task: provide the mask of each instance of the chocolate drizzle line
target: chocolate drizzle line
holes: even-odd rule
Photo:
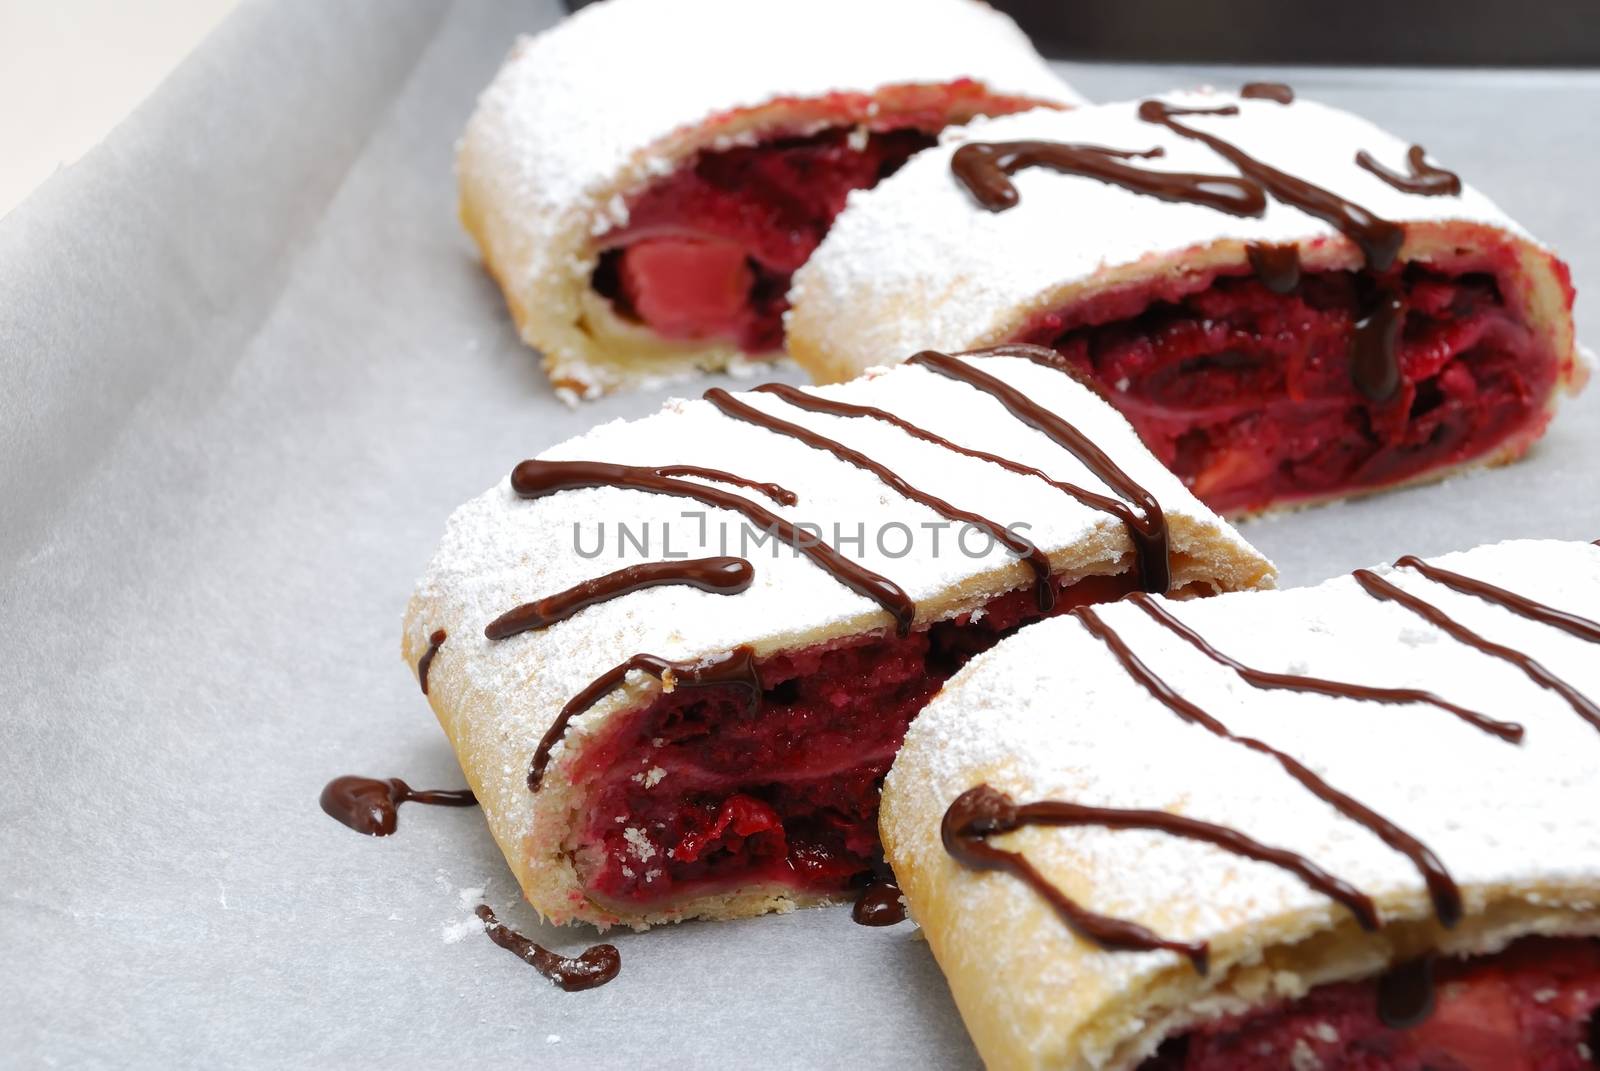
[[[1168,630],[1213,661],[1230,669],[1252,686],[1265,690],[1277,689],[1326,695],[1337,698],[1363,700],[1389,704],[1427,704],[1447,712],[1483,731],[1512,742],[1521,741],[1525,729],[1519,724],[1502,721],[1449,702],[1431,692],[1422,689],[1376,687],[1303,675],[1268,672],[1246,666],[1221,652],[1157,601],[1142,593],[1135,593],[1126,599]]]
[[[1266,209],[1265,196],[1257,185],[1233,176],[1149,170],[1121,162],[1128,159],[1160,157],[1165,153],[1161,147],[1145,151],[1118,150],[1094,145],[1062,143],[1043,140],[1022,140],[997,143],[975,142],[962,145],[951,157],[951,171],[980,205],[993,213],[1013,208],[1020,200],[1010,176],[1027,167],[1045,167],[1057,172],[1082,176],[1166,201],[1199,204],[1236,216],[1260,217]]]
[[[1600,624],[1589,619],[1554,608],[1503,588],[1432,565],[1414,555],[1408,555],[1395,561],[1398,567],[1414,570],[1430,580],[1464,594],[1471,595],[1492,603],[1527,619],[1557,628],[1590,643],[1600,643]]]
[[[1266,289],[1275,294],[1284,295],[1291,293],[1298,287],[1301,276],[1301,268],[1298,245],[1290,244],[1251,243],[1246,244],[1247,259],[1256,277]]]
[[[1398,356],[1398,347],[1405,320],[1405,304],[1399,287],[1392,281],[1383,281],[1366,312],[1354,325],[1349,348],[1351,377],[1356,388],[1369,400],[1383,402],[1394,396],[1401,383],[1401,371]]]
[[[1134,654],[1125,641],[1092,608],[1080,607],[1072,611],[1092,635],[1102,641],[1133,678],[1155,699],[1186,721],[1197,724],[1221,738],[1273,758],[1297,782],[1350,819],[1370,830],[1391,848],[1410,859],[1426,882],[1437,918],[1444,927],[1451,928],[1460,920],[1462,909],[1460,890],[1441,861],[1425,844],[1355,798],[1341,792],[1296,759],[1256,738],[1237,736],[1220,721],[1177,692],[1172,685],[1153,672]]]
[[[958,454],[991,463],[1017,474],[1031,476],[1068,495],[1083,505],[1112,515],[1130,525],[1135,523],[1134,515],[1120,500],[1093,492],[1076,485],[1053,479],[1041,470],[995,454],[962,446],[885,410],[820,397],[788,384],[771,383],[756,387],[756,391],[774,394],[796,407],[840,416],[876,419],[898,428],[912,436]],[[1059,369],[1067,367],[1052,361],[1041,361],[1032,353],[1012,353],[1000,351],[1023,350],[1041,351],[1056,359],[1055,351],[1037,347],[1019,345],[987,351],[999,356],[1023,356]],[[1141,576],[1145,575],[1146,565],[1141,557],[1140,564]],[[1134,549],[1140,550],[1136,540]]]
[[[875,927],[889,926],[904,921],[906,913],[900,888],[892,881],[875,880],[861,891],[852,909],[852,919],[857,924]]]
[[[471,790],[414,790],[401,778],[382,779],[348,775],[332,779],[322,790],[319,800],[322,811],[356,832],[371,836],[390,836],[397,830],[398,806],[406,802],[455,807],[473,806],[478,802]]]
[[[1138,113],[1141,120],[1165,126],[1181,136],[1200,141],[1233,163],[1242,173],[1262,186],[1275,198],[1329,223],[1357,244],[1370,268],[1381,273],[1393,265],[1406,235],[1403,226],[1380,217],[1369,210],[1328,190],[1262,162],[1226,140],[1177,121],[1178,116],[1203,115],[1230,116],[1239,114],[1236,104],[1213,108],[1181,108],[1154,99],[1141,102]]]
[[[1123,518],[1136,551],[1144,591],[1165,591],[1170,581],[1169,536],[1165,516],[1157,499],[1116,464],[1098,445],[1065,419],[1038,404],[1007,383],[954,356],[931,351],[923,351],[910,357],[906,363],[918,365],[938,374],[964,383],[994,398],[1017,418],[1074,455],[1094,476],[1139,510],[1138,516],[1130,512]],[[1018,356],[1017,346],[996,348],[994,355]],[[989,351],[971,351],[978,357]],[[1060,365],[1040,361],[1057,369]]]
[[[1434,957],[1429,955],[1396,966],[1381,976],[1377,983],[1377,1011],[1380,1021],[1389,1028],[1399,1030],[1411,1029],[1422,1024],[1431,1016],[1435,1005],[1435,990],[1433,977]]]
[[[795,493],[775,483],[754,481],[720,470],[687,465],[658,466],[654,470],[657,475],[669,477],[691,477],[756,490],[779,505],[790,506],[797,504],[798,498]]]
[[[1264,99],[1283,105],[1291,104],[1296,97],[1293,88],[1287,84],[1275,82],[1258,81],[1245,84],[1240,91],[1240,97],[1247,99]]]
[[[637,654],[608,670],[589,684],[567,703],[542,738],[532,758],[527,782],[530,791],[538,791],[554,745],[562,739],[571,720],[624,683],[629,672],[642,671],[663,681],[670,674],[674,688],[740,687],[747,692],[752,713],[759,708],[762,689],[752,649],[746,646],[738,648],[728,654],[698,662],[682,662],[667,660],[651,654]]]
[[[1394,602],[1431,623],[1457,640],[1486,654],[1516,666],[1537,684],[1560,695],[1578,714],[1596,728],[1600,730],[1600,708],[1572,686],[1525,653],[1491,641],[1460,623],[1432,604],[1386,581],[1370,570],[1360,569],[1351,574],[1360,585],[1373,598]]]
[[[919,503],[950,520],[963,522],[983,530],[1018,557],[1026,560],[1035,572],[1038,606],[1046,612],[1054,605],[1055,590],[1051,583],[1051,564],[1047,555],[1032,542],[1015,534],[999,523],[982,515],[957,507],[945,500],[915,487],[891,469],[861,452],[811,429],[780,418],[737,400],[723,388],[710,388],[702,396],[726,416],[798,441],[872,474],[904,498]]]
[[[588,580],[556,594],[518,606],[494,619],[483,631],[487,639],[500,640],[531,630],[540,629],[571,616],[587,607],[640,590],[663,585],[684,585],[721,595],[735,595],[747,590],[753,581],[755,569],[747,559],[719,556],[641,564],[623,568],[595,579]]]
[[[1409,175],[1402,175],[1384,166],[1365,150],[1358,151],[1355,158],[1356,164],[1401,192],[1422,196],[1459,196],[1463,187],[1458,174],[1428,164],[1425,159],[1425,151],[1421,145],[1411,145],[1407,155]]]
[[[757,525],[777,535],[846,587],[878,603],[895,618],[900,634],[908,634],[917,609],[908,594],[895,583],[845,557],[828,544],[800,531],[795,525],[750,500],[730,492],[662,475],[659,469],[601,462],[528,460],[518,464],[511,475],[512,488],[524,498],[537,498],[568,489],[608,486],[693,499],[707,505],[740,513]]]
[[[429,673],[432,663],[440,648],[447,639],[447,632],[443,629],[437,629],[429,636],[429,646],[420,658],[417,665],[417,669],[419,685],[423,694],[427,696],[429,689]]]
[[[572,992],[594,988],[613,980],[620,971],[621,960],[619,951],[610,943],[591,947],[575,958],[564,957],[541,946],[503,924],[488,905],[480,904],[475,911],[490,939],[534,967],[544,976],[565,991]]]
[[[1139,924],[1088,912],[1053,884],[1022,854],[990,846],[986,838],[1031,825],[1057,826],[1100,826],[1115,830],[1142,829],[1209,843],[1239,855],[1291,871],[1311,887],[1349,908],[1364,929],[1375,930],[1380,922],[1371,898],[1297,853],[1264,845],[1234,830],[1165,811],[1111,809],[1050,800],[1018,804],[1007,794],[983,783],[963,793],[948,807],[941,824],[941,838],[948,853],[964,866],[978,870],[1000,870],[1018,877],[1049,903],[1074,932],[1105,949],[1116,951],[1150,951],[1163,949],[1185,956],[1202,976],[1208,969],[1209,944],[1165,939]]]

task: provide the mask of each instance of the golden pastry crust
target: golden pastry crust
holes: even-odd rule
[[[708,508],[708,522],[684,517],[684,499],[603,488],[521,500],[504,483],[458,510],[407,611],[402,653],[414,666],[438,628],[448,635],[430,665],[428,697],[484,810],[491,829],[531,903],[550,919],[639,926],[691,917],[729,918],[786,910],[809,900],[769,888],[738,888],[641,910],[620,910],[587,897],[574,860],[576,824],[587,812],[583,750],[659,694],[664,685],[639,674],[572,722],[536,794],[526,788],[529,759],[564,704],[603,672],[642,651],[693,664],[750,645],[757,657],[886,633],[890,618],[877,604],[843,587],[801,556],[751,554],[756,576],[751,589],[730,598],[679,587],[655,588],[591,607],[547,629],[489,642],[484,625],[513,606],[569,587],[627,562],[598,562],[576,552],[573,532],[621,520],[670,532],[673,555],[718,553],[718,524],[738,525],[739,516]],[[915,529],[938,516],[889,492],[875,477],[793,440],[722,416],[706,402],[676,402],[647,420],[610,424],[546,452],[545,457],[656,464],[738,465],[744,476],[777,482],[799,494],[799,506],[777,511],[798,521],[836,519]],[[1031,523],[1029,535],[1049,556],[1053,574],[1071,580],[1133,569],[1134,548],[1122,523],[1024,477],[923,443],[886,424],[783,410],[783,415],[867,451],[921,488],[978,509]],[[1201,505],[1145,451],[1124,421],[1070,377],[1020,358],[973,358],[982,368],[1066,413],[1160,501],[1169,521],[1173,590],[1228,591],[1271,584],[1272,566]],[[824,391],[827,397],[886,408],[967,444],[1046,469],[1060,479],[1098,486],[1072,456],[965,385],[909,365]],[[887,557],[869,543],[854,559],[901,584],[916,603],[918,625],[956,617],[1031,582],[1030,568],[999,549],[978,557],[925,552]],[[736,396],[777,412],[770,394]]]
[[[941,105],[950,123],[1036,104],[1060,107],[1081,99],[1053,75],[1010,20],[975,0],[877,0],[869,5],[833,0],[810,4],[803,19],[771,0],[694,0],[669,6],[649,0],[603,0],[539,36],[521,40],[479,103],[457,150],[460,216],[501,288],[522,339],[541,352],[547,375],[566,400],[591,397],[622,386],[665,382],[746,358],[725,341],[670,341],[620,319],[589,285],[598,257],[595,238],[626,222],[628,198],[701,151],[855,125],[875,130],[927,125],[931,101],[953,83],[960,88]],[[785,35],[786,48],[763,51],[759,64],[740,54],[773,31]],[[918,33],[890,33],[902,22],[914,22]]]
[[[1521,746],[1494,740],[1439,711],[1253,689],[1202,659],[1124,603],[1095,610],[1163,677],[1236,732],[1249,732],[1308,761],[1321,774],[1423,838],[1452,870],[1465,900],[1465,917],[1451,930],[1440,926],[1419,875],[1378,841],[1295,786],[1270,760],[1209,736],[1156,705],[1077,622],[1064,618],[1029,627],[964,668],[915,722],[885,784],[879,823],[887,857],[989,1067],[1125,1071],[1191,1025],[1297,998],[1319,984],[1370,977],[1425,954],[1468,955],[1496,952],[1523,935],[1600,936],[1600,835],[1591,801],[1600,737],[1565,702],[1518,673],[1339,579],[1316,588],[1202,600],[1174,612],[1227,654],[1257,668],[1427,688],[1477,709],[1518,716],[1528,731]],[[1087,908],[1136,921],[1165,936],[1210,943],[1209,975],[1175,954],[1108,952],[1074,936],[1043,900],[1009,874],[965,870],[943,848],[938,829],[951,799],[982,782],[1024,801],[1048,797],[1118,807],[1146,806],[1223,824],[1304,855],[1373,897],[1385,925],[1363,932],[1349,911],[1280,871],[1209,846],[1154,833],[1027,827],[996,842],[1027,857],[1054,884]],[[1435,564],[1600,618],[1600,548],[1529,540],[1448,556]],[[1531,652],[1575,686],[1600,696],[1591,645],[1396,569],[1384,577],[1500,642]],[[1466,797],[1428,781],[1506,788]],[[1017,680],[1029,664],[1043,672]]]

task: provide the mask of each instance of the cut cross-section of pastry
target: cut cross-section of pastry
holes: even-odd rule
[[[544,33],[521,41],[482,98],[459,147],[461,215],[501,287],[524,340],[541,351],[552,384],[568,400],[779,353],[790,275],[809,256],[852,190],[873,186],[952,124],[1039,106],[1063,107],[1081,99],[1054,75],[1010,19],[976,0],[600,0]]]
[[[955,349],[1017,341],[1047,345],[1095,380],[1156,453],[1205,502],[1229,516],[1435,479],[1456,468],[1514,460],[1543,433],[1560,395],[1582,387],[1590,365],[1574,342],[1568,267],[1478,192],[1404,142],[1351,114],[1259,88],[1243,96],[1207,93],[1007,117],[964,128],[852,203],[795,281],[788,324],[790,353],[821,382],[842,379],[919,346]]]
[[[1110,1071],[1413,1071],[1429,1068],[1582,1070],[1600,993],[1600,546],[1521,540],[1352,574],[1306,589],[1229,595],[1184,603],[1143,595],[1033,625],[967,664],[912,725],[883,789],[880,825],[885,853],[989,1067]]]
[[[951,672],[1024,622],[1144,589],[1200,595],[1270,584],[1272,567],[1152,459],[1125,421],[1067,373],[1024,357],[922,355],[913,363],[835,387],[810,390],[774,385],[738,395],[715,389],[639,422],[609,424],[517,465],[505,482],[457,511],[407,613],[403,652],[412,665],[427,660],[427,693],[502,849],[533,905],[551,919],[640,925],[683,918],[747,916],[835,898],[868,878],[877,859],[878,786],[911,719]]]

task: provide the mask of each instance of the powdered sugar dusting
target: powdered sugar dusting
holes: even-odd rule
[[[1237,169],[1207,146],[1137,117],[1138,102],[1120,102],[1060,112],[1037,110],[948,130],[940,147],[926,151],[873,190],[856,191],[819,249],[794,278],[790,332],[835,360],[863,361],[928,346],[953,349],[991,342],[1006,319],[1058,288],[1160,254],[1175,253],[1226,240],[1346,246],[1347,240],[1330,224],[1274,199],[1260,219],[1240,218],[1196,204],[1166,202],[1089,178],[1032,168],[1013,176],[1021,204],[995,214],[978,206],[949,171],[954,150],[967,141],[1042,139],[1138,150],[1161,147],[1166,155],[1137,163],[1145,169],[1233,175]],[[1459,198],[1405,195],[1353,163],[1358,149],[1399,168],[1409,145],[1358,116],[1302,99],[1289,106],[1210,91],[1164,95],[1163,99],[1194,107],[1238,106],[1238,116],[1185,116],[1184,123],[1224,138],[1267,163],[1308,179],[1396,221],[1471,221],[1523,235],[1521,229],[1482,193],[1467,185]]]
[[[1316,675],[1374,685],[1427,689],[1464,706],[1525,724],[1523,744],[1507,744],[1429,706],[1393,705],[1253,688],[1128,604],[1096,608],[1146,665],[1237,734],[1258,737],[1289,754],[1429,844],[1460,884],[1470,911],[1495,889],[1600,887],[1600,807],[1594,806],[1600,735],[1561,698],[1513,667],[1458,642],[1396,604],[1372,599],[1348,576],[1309,589],[1247,593],[1169,605],[1173,613],[1227,654],[1255,668],[1281,672],[1303,663]],[[962,947],[959,925],[944,955],[979,957],[994,985],[975,1014],[1006,1016],[1039,996],[1007,988],[1014,970],[1032,986],[1068,985],[1090,972],[1106,993],[1125,992],[1176,962],[1172,953],[1124,954],[1096,951],[1041,914],[1038,897],[1009,876],[965,871],[949,859],[939,841],[937,820],[954,796],[984,780],[1022,799],[1053,798],[1109,807],[1160,808],[1238,829],[1262,842],[1301,853],[1385,903],[1389,921],[1427,916],[1422,881],[1408,860],[1296,784],[1275,762],[1186,723],[1149,695],[1075,618],[1031,625],[963,669],[913,725],[885,788],[885,838],[897,869],[913,860],[944,901],[1005,918],[1021,937],[998,948]],[[1049,875],[1071,875],[1092,909],[1135,920],[1160,919],[1165,937],[1218,941],[1239,929],[1300,912],[1326,928],[1346,916],[1292,875],[1205,844],[1152,833],[1084,829],[1025,830],[1012,842]],[[1436,564],[1600,621],[1600,548],[1580,543],[1520,540],[1444,556]],[[1583,693],[1600,697],[1600,663],[1593,644],[1401,570],[1381,569],[1383,576],[1492,640],[1528,653]],[[1579,910],[1594,909],[1592,893],[1571,903]]]
[[[741,545],[745,518],[683,499],[610,488],[569,491],[536,500],[520,499],[505,481],[455,512],[406,616],[407,643],[418,651],[434,628],[450,635],[430,668],[430,694],[463,754],[473,756],[474,788],[501,845],[522,845],[573,750],[618,706],[639,699],[618,693],[575,721],[553,752],[545,790],[531,795],[525,783],[528,759],[563,704],[604,671],[639,652],[695,662],[749,643],[760,653],[890,628],[889,614],[777,543]],[[897,495],[872,475],[788,438],[723,416],[704,401],[675,400],[649,419],[609,423],[544,452],[540,457],[733,469],[746,478],[779,483],[799,495],[796,507],[768,507],[792,521],[815,523],[842,553],[898,583],[920,604],[941,600],[952,614],[1027,583],[1032,573],[1000,547],[971,539],[962,553],[949,526],[934,550],[939,514]],[[767,394],[749,393],[738,398],[861,449],[924,490],[1004,523],[1027,522],[1026,533],[1064,569],[1126,568],[1134,552],[1122,524],[1033,479],[921,442],[886,424],[798,411]],[[1227,587],[1263,583],[1271,568],[1147,453],[1122,417],[1069,377],[1019,358],[980,358],[983,367],[1074,422],[1159,500],[1172,525],[1174,552],[1187,556],[1191,573]],[[951,440],[1038,467],[1059,479],[1109,493],[1074,457],[972,388],[911,365],[817,392],[826,396],[886,408]],[[482,633],[487,622],[518,605],[639,560],[718,554],[746,555],[756,568],[752,587],[727,598],[681,586],[653,588],[590,607],[546,629],[491,643]],[[592,554],[602,527],[608,539],[600,556]],[[620,542],[618,525],[627,525],[635,542]],[[903,553],[903,532],[918,541]]]

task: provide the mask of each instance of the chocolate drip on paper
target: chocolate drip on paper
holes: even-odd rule
[[[1260,217],[1267,205],[1260,187],[1232,176],[1144,169],[1121,161],[1163,156],[1165,150],[1130,151],[1085,144],[1062,143],[1045,140],[1021,140],[1000,143],[972,142],[959,147],[951,158],[951,171],[980,205],[992,212],[1000,212],[1018,205],[1019,195],[1009,176],[1033,166],[1090,178],[1164,201],[1200,204],[1235,216]]]
[[[1140,512],[1126,521],[1140,563],[1143,585],[1146,591],[1165,591],[1170,582],[1169,537],[1165,516],[1157,499],[1116,464],[1099,446],[1068,421],[1033,401],[1011,385],[956,357],[932,351],[923,351],[909,358],[907,363],[918,365],[945,377],[963,382],[1000,402],[1012,415],[1073,454],[1092,474]],[[1013,346],[996,348],[995,356],[1019,348]],[[988,351],[973,351],[971,355],[982,356]]]
[[[1055,480],[1039,469],[996,454],[965,447],[882,409],[824,398],[788,384],[770,383],[755,388],[758,392],[770,393],[799,408],[838,416],[874,419],[894,426],[914,437],[961,455],[991,463],[1014,473],[1033,477],[1068,495],[1083,505],[1112,515],[1131,527],[1138,522],[1126,503],[1066,482]],[[1036,354],[1010,351],[1037,351],[1058,359],[1056,352],[1040,347],[1016,345],[983,352],[998,356],[1024,356],[1054,368],[1064,368],[1060,363],[1039,361]],[[1134,540],[1141,576],[1152,575],[1150,564],[1143,557],[1141,541]]]
[[[565,957],[549,950],[511,929],[499,920],[488,905],[480,904],[475,911],[490,939],[534,967],[544,976],[565,991],[572,992],[594,988],[613,980],[620,971],[621,960],[619,951],[611,944],[594,945],[575,958]]]
[[[647,588],[670,585],[688,586],[717,594],[732,595],[747,591],[754,579],[754,568],[748,560],[737,557],[712,557],[640,564],[623,568],[539,600],[523,604],[497,617],[483,630],[487,639],[500,640],[531,630],[540,629],[571,616],[587,607]]]
[[[418,679],[420,688],[423,694],[427,696],[429,689],[429,673],[432,663],[440,648],[447,639],[447,632],[443,629],[437,629],[430,635],[428,647],[419,660],[417,666]]]
[[[1005,871],[1022,880],[1051,905],[1074,933],[1112,952],[1168,950],[1188,958],[1198,972],[1205,975],[1209,965],[1208,943],[1169,940],[1134,922],[1092,913],[1075,902],[1040,872],[1023,854],[993,847],[986,838],[1033,825],[1065,827],[1098,826],[1115,830],[1132,829],[1151,830],[1215,845],[1232,853],[1292,872],[1311,887],[1349,908],[1364,929],[1375,930],[1380,923],[1374,903],[1364,893],[1294,852],[1265,845],[1229,828],[1162,811],[1112,809],[1052,800],[1018,804],[1007,794],[982,783],[962,794],[948,807],[941,824],[941,838],[948,853],[968,869]]]
[[[471,790],[414,790],[401,778],[380,779],[351,775],[331,779],[320,793],[319,803],[324,812],[351,829],[368,836],[390,836],[397,830],[398,805],[409,802],[440,806],[463,807],[476,805],[477,801]]]
[[[1288,105],[1294,102],[1295,93],[1292,87],[1284,83],[1264,81],[1246,83],[1240,90],[1239,96],[1246,99],[1259,99],[1272,101],[1281,105]]]
[[[894,925],[905,920],[906,913],[900,888],[892,881],[874,880],[861,891],[852,909],[852,919],[857,924],[874,927]]]
[[[908,634],[915,617],[916,605],[899,585],[845,557],[828,544],[797,528],[794,524],[746,498],[724,490],[662,475],[659,469],[599,462],[527,460],[516,465],[510,481],[515,492],[525,498],[539,498],[565,490],[606,486],[693,499],[707,505],[740,513],[758,526],[777,535],[846,587],[877,603],[895,618],[900,635]]]
[[[1157,601],[1142,593],[1135,593],[1126,599],[1168,630],[1213,661],[1232,670],[1248,683],[1259,689],[1276,689],[1327,695],[1332,697],[1392,704],[1426,704],[1445,711],[1486,732],[1508,741],[1520,741],[1525,733],[1522,725],[1499,720],[1447,701],[1429,691],[1419,689],[1378,687],[1302,675],[1267,672],[1246,666],[1221,652]]]
[[[1396,566],[1413,570],[1430,580],[1459,592],[1488,601],[1524,618],[1559,629],[1587,642],[1600,643],[1600,623],[1552,607],[1501,587],[1435,566],[1414,555],[1408,555],[1396,560]]]
[[[563,737],[571,720],[588,709],[623,683],[630,672],[641,671],[662,680],[670,673],[674,688],[738,687],[746,690],[752,714],[759,708],[762,689],[752,648],[740,647],[728,654],[700,662],[671,661],[651,654],[637,654],[608,670],[585,687],[564,706],[541,740],[531,761],[528,779],[529,791],[538,791],[553,748]]]
[[[1387,271],[1394,263],[1405,236],[1404,228],[1333,192],[1266,164],[1228,141],[1178,121],[1178,117],[1199,115],[1230,116],[1239,114],[1237,105],[1208,108],[1182,108],[1154,99],[1140,103],[1138,114],[1145,121],[1165,126],[1181,136],[1202,142],[1234,164],[1245,176],[1264,187],[1274,198],[1327,222],[1353,241],[1361,249],[1368,267],[1377,272]]]
[[[1289,244],[1252,243],[1246,245],[1247,259],[1256,277],[1266,289],[1276,294],[1284,295],[1294,292],[1301,280],[1301,268],[1298,245]]]
[[[1120,635],[1089,607],[1073,609],[1091,635],[1102,641],[1129,674],[1155,699],[1184,720],[1201,726],[1216,736],[1273,758],[1285,771],[1311,793],[1379,837],[1386,844],[1409,859],[1425,879],[1438,921],[1449,929],[1461,918],[1462,902],[1458,886],[1433,851],[1411,834],[1353,797],[1339,791],[1299,761],[1260,740],[1234,734],[1226,725],[1177,692],[1171,684],[1157,675],[1138,658]]]
[[[1432,604],[1388,582],[1369,570],[1359,569],[1352,574],[1360,586],[1373,598],[1394,602],[1434,625],[1460,642],[1515,666],[1537,684],[1561,696],[1574,711],[1596,728],[1600,730],[1600,708],[1586,696],[1526,653],[1492,641],[1463,625]]]
[[[1051,582],[1051,564],[1047,555],[1032,542],[1011,532],[1002,524],[980,514],[957,507],[946,500],[915,487],[894,471],[864,453],[809,428],[780,418],[736,399],[723,388],[710,388],[702,397],[726,416],[803,443],[873,475],[904,498],[921,504],[949,520],[963,522],[982,530],[1018,557],[1026,560],[1035,573],[1038,607],[1047,612],[1054,604],[1055,590]]]
[[[1435,1007],[1435,991],[1433,975],[1434,956],[1425,956],[1396,966],[1381,976],[1377,982],[1377,1014],[1384,1025],[1397,1030],[1410,1029],[1420,1025],[1430,1017]]]
[[[1422,196],[1460,196],[1462,184],[1458,174],[1428,164],[1425,159],[1425,151],[1421,145],[1412,145],[1406,154],[1409,174],[1403,175],[1386,167],[1365,150],[1358,151],[1355,157],[1356,164],[1401,192]]]

